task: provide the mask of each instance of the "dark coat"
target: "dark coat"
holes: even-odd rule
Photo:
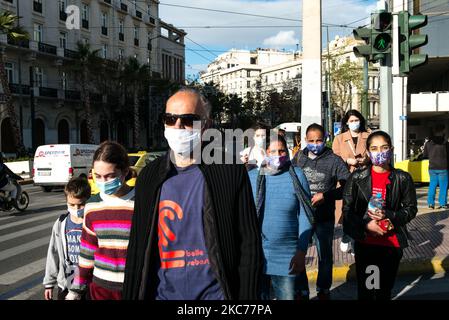
[[[408,246],[408,240],[409,236],[406,226],[417,214],[417,205],[416,190],[410,174],[401,170],[393,169],[389,175],[389,179],[391,183],[387,185],[386,198],[386,218],[389,218],[393,225],[400,247],[404,248]],[[344,233],[356,240],[363,240],[366,236],[366,225],[372,220],[366,214],[369,201],[372,195],[372,188],[371,165],[370,167],[353,172],[346,183],[343,194],[343,227]]]
[[[243,165],[210,165],[200,164],[199,167],[205,178],[206,185],[205,190],[203,218],[205,240],[211,267],[222,288],[225,299],[254,300],[258,298],[259,282],[261,275],[263,263],[263,256],[260,233],[251,186],[246,169]],[[157,272],[160,259],[159,257],[157,229],[158,213],[157,209],[160,197],[161,187],[173,166],[168,153],[165,157],[160,157],[145,167],[138,177],[135,190],[135,212],[133,217],[128,249],[123,292],[123,299],[130,300],[155,299],[158,281]]]

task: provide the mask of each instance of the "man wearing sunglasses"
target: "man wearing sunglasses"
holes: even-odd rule
[[[140,173],[136,185],[135,211],[132,222],[125,273],[123,299],[189,300],[211,300],[238,299],[253,300],[258,298],[259,279],[262,271],[262,247],[250,182],[244,166],[235,164],[207,164],[192,155],[202,147],[201,136],[210,125],[210,104],[197,90],[186,88],[177,92],[167,101],[165,113],[162,118],[165,126],[164,134],[170,147],[168,154],[152,162]]]

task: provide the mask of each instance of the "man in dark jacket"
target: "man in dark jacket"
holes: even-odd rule
[[[425,145],[423,154],[423,158],[429,159],[429,170],[430,180],[428,196],[428,204],[429,208],[434,209],[435,207],[435,200],[436,190],[438,186],[440,187],[439,200],[439,205],[438,209],[449,209],[447,202],[448,177],[449,163],[449,144],[444,137],[445,127],[439,124],[435,129],[435,134]]]
[[[181,89],[168,100],[164,117],[165,133],[170,149],[168,154],[152,162],[141,172],[136,183],[135,207],[128,249],[124,280],[123,299],[190,300],[221,300],[226,299],[253,300],[258,298],[259,284],[262,268],[262,250],[260,234],[250,182],[244,165],[231,164],[205,164],[192,156],[197,148],[201,148],[201,135],[209,123],[210,105],[201,94],[192,89]],[[202,128],[199,132],[193,125],[194,121],[201,121]]]
[[[342,199],[342,192],[345,182],[350,174],[348,168],[341,158],[333,153],[333,151],[324,144],[324,129],[321,125],[313,124],[306,129],[306,137],[307,147],[302,151],[298,152],[295,158],[294,163],[303,170],[306,177],[309,183],[312,196],[312,205],[316,208],[314,232],[318,240],[317,244],[320,254],[318,269],[317,286],[318,298],[322,300],[328,300],[330,297],[330,290],[332,282],[333,255],[332,251],[335,219],[335,201]],[[302,276],[302,287],[303,295],[307,298],[305,292],[309,292],[307,274],[304,272]]]

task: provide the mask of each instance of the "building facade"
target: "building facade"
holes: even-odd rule
[[[182,83],[184,79],[184,40],[185,32],[165,23],[159,19],[159,1],[151,0],[140,1],[134,0],[66,0],[45,1],[39,0],[0,0],[0,11],[9,11],[21,17],[19,25],[29,33],[29,40],[15,41],[4,36],[0,37],[0,46],[5,56],[5,64],[25,146],[31,149],[31,137],[30,90],[34,92],[35,120],[35,135],[36,145],[56,143],[85,143],[87,138],[84,106],[80,99],[80,87],[75,77],[67,72],[64,66],[70,65],[76,55],[76,48],[79,41],[89,44],[92,50],[99,50],[98,55],[114,65],[130,56],[137,58],[140,64],[150,64],[153,77]],[[113,120],[112,114],[116,111],[108,107],[108,99],[102,91],[92,92],[94,135],[96,144],[108,139],[116,140],[127,146],[131,145],[132,125],[124,120]],[[0,102],[0,151],[11,153],[15,152],[11,137],[10,124],[5,112],[5,106]],[[150,133],[147,128],[150,120],[147,116],[142,122],[141,140],[139,145],[148,147],[150,140]],[[166,72],[161,62],[163,56],[176,57],[176,68],[170,73]],[[79,18],[79,29],[67,29],[66,22],[71,17]],[[141,100],[150,115],[152,106],[147,98]],[[65,13],[68,6],[74,6],[79,10]],[[31,78],[34,82],[31,88]],[[176,40],[173,34],[177,34]]]

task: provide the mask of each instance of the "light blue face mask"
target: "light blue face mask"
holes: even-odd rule
[[[122,186],[121,177],[117,177],[112,180],[105,182],[96,181],[96,184],[101,193],[108,195],[111,195],[117,192],[120,188]]]
[[[358,121],[355,122],[349,123],[348,122],[348,126],[351,131],[355,132],[359,131],[360,126],[360,122]]]
[[[79,218],[83,218],[84,214],[84,208],[80,209],[75,209],[68,207],[68,212],[73,215],[77,216]]]

